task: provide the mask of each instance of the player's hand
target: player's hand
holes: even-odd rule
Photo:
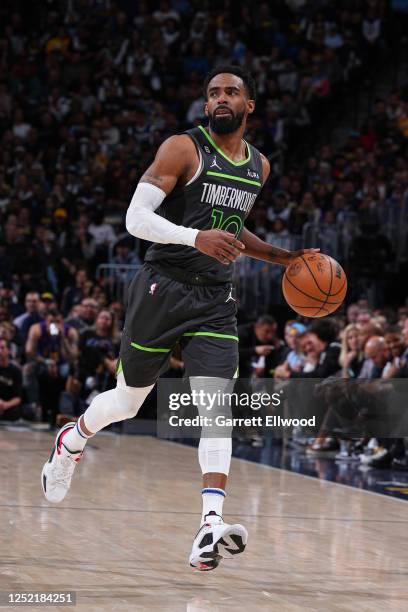
[[[304,255],[318,253],[320,252],[320,248],[311,248],[307,249],[302,249],[290,252],[289,260],[287,265],[290,266],[293,261],[298,257]]]
[[[205,254],[214,258],[224,265],[228,265],[236,260],[242,253],[245,248],[245,245],[234,237],[231,233],[217,229],[200,231],[198,232],[195,243],[195,248]]]

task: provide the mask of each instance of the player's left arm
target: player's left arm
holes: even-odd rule
[[[286,266],[290,265],[295,258],[306,253],[318,252],[321,249],[302,249],[294,251],[290,251],[276,247],[264,241],[244,227],[240,235],[239,239],[245,246],[244,255],[267,262],[280,264]],[[268,159],[263,155],[261,155],[262,159],[263,173],[263,184],[265,184],[270,172],[270,165]]]

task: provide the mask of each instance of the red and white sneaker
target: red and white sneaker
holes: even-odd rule
[[[202,571],[209,571],[215,569],[223,558],[230,558],[244,551],[247,543],[248,535],[247,530],[242,525],[238,524],[231,525],[224,523],[222,517],[211,511],[205,518],[205,522],[198,532],[193,543],[192,551],[189,560],[190,566]]]
[[[56,437],[55,443],[49,459],[44,465],[42,470],[41,479],[43,491],[46,498],[49,502],[58,503],[64,499],[69,489],[73,473],[76,466],[83,456],[83,451],[72,452],[64,445],[63,441],[64,435],[74,427],[75,423],[66,423],[59,431]]]

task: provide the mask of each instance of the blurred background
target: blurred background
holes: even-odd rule
[[[285,377],[290,371],[350,377],[406,377],[408,349],[407,261],[408,229],[408,0],[277,0],[252,4],[237,0],[136,2],[132,0],[3,0],[0,6],[0,419],[4,422],[32,422],[54,427],[81,414],[95,394],[115,386],[115,371],[125,307],[127,285],[142,262],[148,244],[125,233],[124,216],[139,179],[164,138],[204,122],[202,82],[207,71],[218,64],[237,63],[249,69],[257,81],[257,109],[249,124],[247,139],[270,158],[272,173],[246,225],[265,240],[289,250],[315,246],[340,261],[349,278],[349,293],[344,308],[322,324],[300,319],[285,305],[280,287],[282,268],[243,258],[235,266],[241,341],[241,370],[248,378]],[[309,452],[339,451],[339,440],[308,442]],[[386,465],[399,460],[403,470],[406,462],[403,442],[395,453],[386,443]],[[168,376],[182,376],[184,365],[176,348]],[[154,417],[154,401],[151,397],[140,416]],[[369,456],[384,444],[372,441]]]

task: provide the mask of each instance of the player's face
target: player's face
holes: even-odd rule
[[[212,131],[218,134],[230,134],[236,131],[240,127],[247,116],[253,112],[255,105],[254,101],[249,99],[246,88],[241,78],[232,74],[223,73],[216,76],[209,82],[207,92],[207,100],[205,106],[205,113],[209,118],[210,127]]]

